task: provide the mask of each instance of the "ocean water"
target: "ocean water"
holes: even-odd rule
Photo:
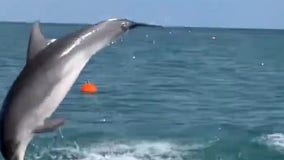
[[[83,71],[69,93],[53,116],[67,119],[65,125],[57,132],[37,135],[30,144],[26,154],[26,159],[31,160],[37,159],[44,160],[178,160],[284,160],[284,31],[280,30],[209,29],[203,28],[156,28],[146,27],[130,31],[115,43],[94,56]],[[2,101],[12,83],[25,63],[27,45],[31,24],[17,23],[0,23],[0,96]],[[42,29],[47,38],[58,38],[84,26],[82,25],[43,24]],[[99,91],[94,95],[84,95],[79,92],[80,85],[89,80],[96,84]]]

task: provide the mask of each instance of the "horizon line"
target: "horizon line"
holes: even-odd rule
[[[157,24],[147,23],[146,24],[154,25],[158,25],[167,28],[192,28],[209,29],[220,29],[237,30],[284,30],[284,28],[269,28],[245,27],[221,27],[215,26],[217,27],[210,26],[212,27],[200,26],[166,26]],[[23,24],[32,24],[38,21],[39,23],[44,24],[61,25],[92,25],[96,23],[89,23],[71,22],[56,22],[42,21],[36,20],[32,22],[33,21],[12,21],[14,20],[9,21],[3,20],[5,21],[0,20],[0,24],[2,23],[6,23]],[[144,23],[146,22],[141,22]]]

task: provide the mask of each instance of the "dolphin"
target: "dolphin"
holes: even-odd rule
[[[138,23],[133,22],[126,19],[109,19],[87,27],[59,39],[47,39],[42,35],[38,21],[33,25],[30,36],[28,45],[26,63],[19,75],[14,82],[4,100],[1,112],[0,127],[1,150],[3,157],[7,160],[24,160],[26,150],[29,143],[36,134],[41,133],[50,132],[55,130],[64,123],[64,119],[53,119],[49,118],[55,111],[63,100],[78,77],[80,73],[92,56],[102,49],[106,47],[124,33],[131,29],[136,27]]]

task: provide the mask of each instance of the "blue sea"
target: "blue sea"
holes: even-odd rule
[[[65,125],[55,132],[37,135],[29,145],[26,155],[26,160],[179,160],[284,160],[284,30],[193,28],[179,27],[173,28],[143,27],[131,31],[93,57],[84,69],[69,93],[53,116],[67,119]],[[3,100],[13,81],[18,75],[25,63],[28,39],[32,24],[26,23],[0,23],[0,99]],[[84,25],[50,24],[42,24],[42,30],[47,38],[58,38],[84,27]],[[98,93],[94,95],[80,94],[80,86],[87,81],[94,83],[98,89]]]

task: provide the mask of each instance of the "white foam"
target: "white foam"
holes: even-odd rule
[[[254,140],[260,144],[262,144],[268,146],[268,147],[276,150],[282,152],[284,152],[284,134],[280,133],[276,133],[272,134],[264,135]]]
[[[81,148],[76,144],[73,146],[67,147],[53,148],[48,151],[43,151],[38,155],[32,157],[35,159],[43,159],[47,157],[51,159],[56,159],[58,160],[63,159],[68,160],[68,159],[91,160],[184,160],[192,150],[201,149],[207,147],[206,145],[190,145],[192,146],[182,145],[170,142],[163,142],[141,141],[139,142],[106,142],[94,144],[86,148]]]

